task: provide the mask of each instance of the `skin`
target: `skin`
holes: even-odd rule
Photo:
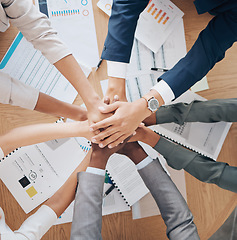
[[[85,108],[78,106],[74,104],[69,104],[65,102],[56,99],[52,97],[41,92],[40,91],[37,103],[34,110],[59,117],[63,117],[72,119],[78,121],[82,121],[87,120],[87,111]]]
[[[62,74],[73,86],[77,91],[83,100],[87,108],[88,112],[88,119],[90,123],[95,123],[111,115],[111,114],[107,113],[103,113],[99,111],[99,107],[101,107],[105,106],[105,105],[93,88],[86,77],[75,58],[71,55],[69,55],[56,62],[54,65]]]
[[[155,114],[150,111],[147,107],[147,102],[145,99],[141,98],[131,103],[127,102],[126,96],[125,83],[125,79],[109,77],[109,85],[106,94],[108,98],[112,99],[115,94],[119,96],[120,101],[111,104],[104,107],[98,107],[102,113],[115,113],[112,116],[97,123],[90,126],[90,130],[97,134],[90,140],[93,142],[98,144],[102,148],[108,145],[109,148],[112,148],[116,146],[120,143],[127,137],[133,134],[143,120],[149,125],[155,123]],[[149,97],[154,96],[159,102],[160,107],[164,102],[158,91],[152,90],[144,96]],[[99,129],[102,132],[98,132]]]

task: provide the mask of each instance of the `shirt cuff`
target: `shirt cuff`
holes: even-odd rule
[[[129,64],[125,63],[112,61],[107,61],[107,68],[108,76],[113,77],[120,78],[124,78],[126,77],[127,65]]]
[[[93,167],[87,167],[86,172],[92,173],[98,175],[105,176],[105,170]]]
[[[175,96],[172,90],[168,84],[163,80],[160,81],[155,85],[150,89],[152,89],[156,90],[161,96],[163,99],[165,104],[169,104],[175,97]]]
[[[56,214],[51,208],[46,205],[42,205],[35,214],[32,215],[28,218],[26,220],[22,225],[16,232],[15,230],[15,236],[17,236],[17,239],[21,239],[22,235],[26,237],[26,239],[37,240],[41,239],[43,235],[47,232],[57,219],[57,215]]]
[[[138,171],[139,170],[140,170],[145,167],[153,161],[153,159],[149,156],[146,157],[146,158],[141,161],[141,162],[136,165]]]

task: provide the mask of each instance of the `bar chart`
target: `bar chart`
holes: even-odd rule
[[[173,31],[178,23],[182,20],[183,12],[169,0],[151,0],[148,4],[146,8],[140,16],[138,23],[136,34],[136,38],[139,40],[154,52],[156,53],[169,36]]]
[[[146,9],[147,13],[149,13],[158,24],[166,25],[174,19],[176,15],[176,12],[175,12],[173,7],[165,1],[159,1],[157,2],[151,1],[148,5]]]

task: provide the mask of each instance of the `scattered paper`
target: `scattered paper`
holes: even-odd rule
[[[144,11],[140,14],[135,35],[138,40],[139,40],[155,53],[157,53],[160,48],[164,43],[168,37],[175,29],[178,23],[181,21],[184,14],[181,10],[170,1],[168,0],[151,0]]]

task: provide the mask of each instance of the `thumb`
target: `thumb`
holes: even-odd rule
[[[115,103],[108,105],[100,106],[99,109],[101,113],[109,113],[113,112],[117,109],[119,105],[118,106],[118,102],[115,102]]]

